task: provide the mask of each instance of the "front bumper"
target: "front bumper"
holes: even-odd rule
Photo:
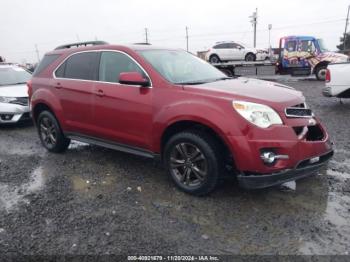
[[[266,60],[269,56],[269,54],[267,53],[257,53],[256,55],[256,59],[257,61],[261,61]]]
[[[16,123],[22,121],[28,120],[31,118],[29,106],[25,106],[13,104],[5,103],[0,103],[0,124],[7,124]]]
[[[332,92],[331,87],[327,86],[323,88],[322,91],[323,96],[328,97],[332,97]]]
[[[269,174],[261,174],[257,175],[249,174],[241,174],[237,176],[238,181],[241,187],[248,189],[255,189],[264,188],[272,186],[281,184],[289,181],[293,181],[299,179],[313,175],[319,171],[328,161],[333,155],[333,151],[332,150],[327,153],[319,156],[319,162],[313,163],[308,159],[302,161],[298,164],[296,168],[282,171],[277,173]]]

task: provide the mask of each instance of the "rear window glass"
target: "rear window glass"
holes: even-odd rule
[[[55,61],[59,56],[60,55],[45,55],[36,68],[33,74],[33,76],[36,76],[41,72]]]

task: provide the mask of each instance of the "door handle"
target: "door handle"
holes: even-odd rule
[[[61,89],[63,87],[60,82],[58,82],[53,86],[57,89]]]
[[[95,89],[94,94],[100,97],[103,97],[105,95],[103,91],[104,90],[98,89],[100,90],[96,90]]]

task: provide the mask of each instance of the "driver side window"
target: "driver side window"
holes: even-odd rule
[[[100,63],[99,70],[99,81],[115,83],[119,83],[119,77],[120,73],[125,72],[138,72],[144,75],[143,71],[131,58],[126,55],[122,53],[116,52],[110,52],[106,51],[101,53]]]

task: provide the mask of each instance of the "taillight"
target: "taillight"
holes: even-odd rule
[[[28,80],[30,81],[26,81],[28,82],[26,83],[28,88],[27,91],[29,98],[31,97],[32,93],[32,80]]]
[[[330,82],[331,80],[331,74],[329,69],[327,69],[326,72],[326,76],[325,80],[326,82]]]

